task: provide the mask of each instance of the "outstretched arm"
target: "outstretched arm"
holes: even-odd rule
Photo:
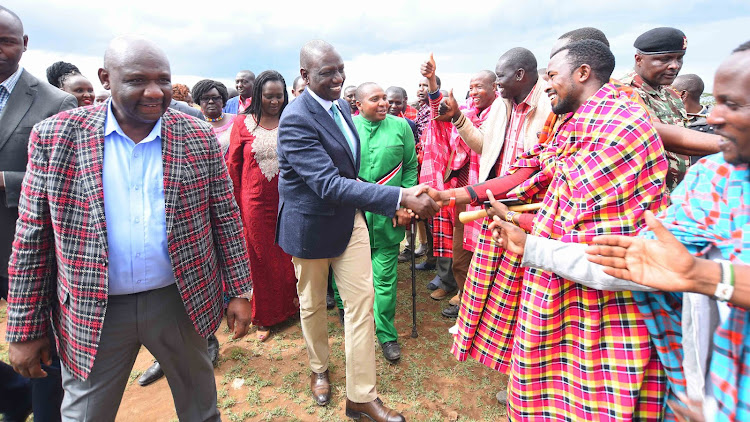
[[[656,236],[655,240],[614,235],[598,236],[594,239],[594,244],[587,249],[590,261],[604,266],[604,272],[613,276],[665,291],[700,293],[709,296],[713,295],[721,279],[721,268],[719,263],[694,257],[648,210],[645,214],[647,226]],[[734,264],[735,289],[730,302],[745,309],[750,309],[750,265]]]

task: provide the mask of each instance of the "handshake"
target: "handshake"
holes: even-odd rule
[[[423,184],[408,188],[402,188],[401,193],[401,204],[402,208],[397,211],[393,221],[394,227],[397,225],[408,225],[412,218],[423,219],[429,218],[433,216],[439,211],[441,207],[447,205],[449,200],[449,191],[438,191]]]

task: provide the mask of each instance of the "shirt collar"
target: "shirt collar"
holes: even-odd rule
[[[132,141],[132,139],[123,132],[112,110],[112,100],[111,98],[107,100],[107,113],[104,130],[105,137],[110,135],[114,132],[116,132],[121,136]],[[150,133],[139,143],[149,142],[160,138],[162,119],[160,116]]]
[[[23,71],[23,67],[19,65],[17,71],[10,76],[4,81],[0,85],[6,89],[9,94],[12,92],[18,81]]]
[[[330,111],[330,109],[333,104],[333,102],[328,100],[323,99],[316,94],[312,89],[308,89],[309,93],[326,111]]]

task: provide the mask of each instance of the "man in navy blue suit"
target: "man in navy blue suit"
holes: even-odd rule
[[[326,405],[330,399],[328,372],[329,353],[325,297],[329,267],[333,270],[345,309],[345,321],[347,416],[357,419],[364,415],[375,421],[405,421],[397,411],[388,408],[378,399],[376,389],[373,305],[374,296],[368,232],[362,210],[389,216],[405,216],[401,206],[422,217],[432,216],[439,209],[438,205],[422,193],[423,187],[406,189],[357,181],[360,162],[359,139],[349,112],[349,105],[340,98],[345,76],[343,59],[330,44],[319,40],[306,43],[300,51],[300,75],[308,83],[305,91],[284,110],[279,126],[278,149],[280,170],[279,187],[280,198],[276,235],[278,244],[292,256],[298,281],[301,323],[312,371],[310,388],[318,405]]]

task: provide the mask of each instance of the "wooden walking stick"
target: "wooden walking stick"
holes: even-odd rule
[[[482,218],[487,217],[487,212],[485,208],[480,210],[460,212],[459,216],[459,220],[465,224]],[[520,212],[534,211],[539,209],[542,207],[542,203],[531,203],[533,204],[514,205],[508,207],[509,211]]]

